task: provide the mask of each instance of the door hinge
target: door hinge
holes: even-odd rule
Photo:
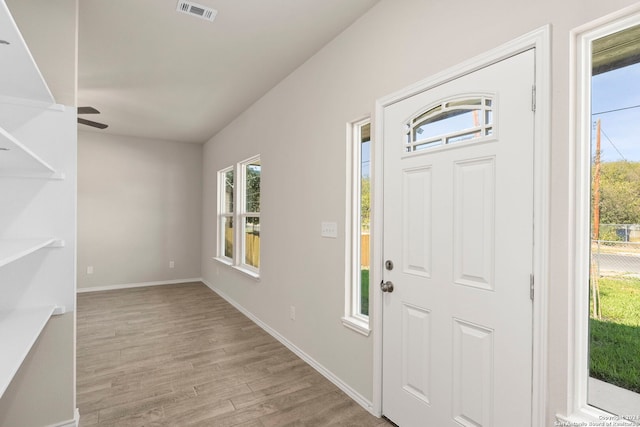
[[[530,274],[530,298],[533,302],[534,298],[534,275],[532,274]]]
[[[536,87],[534,84],[532,87],[532,101],[531,108],[533,112],[536,112]]]

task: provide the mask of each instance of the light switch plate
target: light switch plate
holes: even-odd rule
[[[335,222],[329,222],[323,221],[321,224],[321,235],[322,237],[333,238],[337,238],[337,223]]]

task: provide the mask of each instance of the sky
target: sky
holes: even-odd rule
[[[606,162],[623,160],[640,162],[640,63],[639,63],[592,77],[592,141],[593,152],[595,152],[595,122],[600,118],[602,131],[601,142],[601,161]],[[629,108],[624,110],[605,113],[605,112],[623,108]]]

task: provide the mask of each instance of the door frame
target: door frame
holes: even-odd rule
[[[498,62],[532,48],[536,49],[535,62],[536,113],[534,117],[534,225],[533,272],[535,279],[535,297],[533,302],[532,407],[532,426],[544,425],[545,416],[547,355],[548,282],[550,166],[551,100],[551,25],[545,25],[518,38],[376,101],[373,122],[374,129],[372,173],[373,177],[372,236],[372,254],[371,279],[373,300],[371,317],[373,336],[373,389],[372,412],[378,416],[382,415],[382,352],[383,348],[382,323],[383,306],[381,293],[376,286],[383,278],[383,228],[384,172],[383,137],[384,109],[390,105]]]

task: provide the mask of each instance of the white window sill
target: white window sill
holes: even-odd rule
[[[234,265],[230,259],[219,257],[214,257],[213,259],[225,265],[230,267],[239,272],[259,281],[260,277],[259,272],[246,268],[242,266]]]
[[[344,316],[341,320],[344,326],[356,332],[365,336],[369,336],[371,331],[369,327],[369,322],[353,317],[348,317]]]
[[[235,265],[231,267],[242,273],[254,279],[259,280],[260,276],[258,272],[239,266]]]
[[[213,259],[225,265],[229,266],[233,266],[233,264],[231,260],[227,258],[219,257],[213,257]]]

